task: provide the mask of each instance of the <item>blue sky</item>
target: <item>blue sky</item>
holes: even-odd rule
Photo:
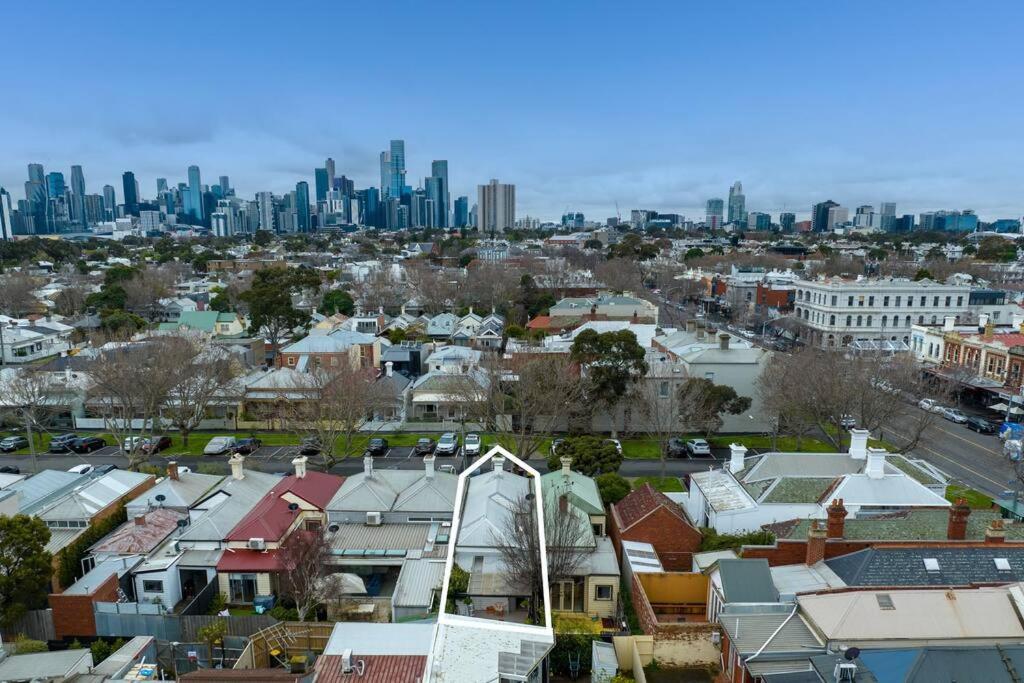
[[[475,185],[494,177],[517,184],[518,212],[552,220],[569,207],[598,219],[641,207],[702,217],[705,199],[725,196],[732,181],[743,180],[749,210],[807,212],[811,203],[831,198],[849,207],[896,200],[898,213],[973,207],[986,219],[1024,214],[1024,55],[1019,44],[1024,2],[849,2],[609,3],[563,2],[213,3],[7,3],[0,51],[5,106],[0,107],[0,182],[19,200],[29,161],[69,174],[70,164],[83,164],[89,192],[111,182],[120,194],[120,171],[134,169],[146,197],[154,195],[157,176],[183,182],[188,164],[200,164],[205,183],[227,173],[241,195],[292,189],[329,155],[360,187],[379,184],[377,157],[390,138],[405,138],[409,184],[421,184],[433,158],[449,159],[451,192],[475,197]]]

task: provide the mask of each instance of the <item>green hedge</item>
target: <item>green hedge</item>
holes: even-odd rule
[[[126,510],[123,503],[114,514],[89,527],[86,531],[60,553],[60,564],[58,576],[61,587],[67,588],[83,575],[81,561],[90,547],[113,531],[127,520]]]

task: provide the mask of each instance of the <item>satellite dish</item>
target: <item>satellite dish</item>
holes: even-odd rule
[[[288,510],[292,511],[292,512],[296,511],[299,507],[299,505],[298,504],[293,502],[288,505]]]
[[[332,533],[336,533],[340,528],[341,527],[337,524],[332,524],[328,526],[328,531]]]
[[[162,503],[166,500],[166,496],[163,494],[159,494],[155,496],[155,500]]]
[[[848,647],[844,653],[844,658],[849,661],[853,661],[859,656],[860,652],[859,648],[855,647]]]
[[[186,519],[179,519],[177,522],[177,526],[181,528],[183,528],[188,525],[188,520]]]

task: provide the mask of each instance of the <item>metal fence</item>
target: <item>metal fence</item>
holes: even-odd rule
[[[198,631],[206,625],[222,619],[227,621],[227,635],[247,637],[278,622],[268,615],[233,616],[223,617],[196,614],[192,615],[178,615],[165,613],[159,605],[144,603],[120,603],[98,602],[94,607],[97,635],[104,637],[128,637],[141,633],[152,635],[158,639],[172,641],[198,641]]]

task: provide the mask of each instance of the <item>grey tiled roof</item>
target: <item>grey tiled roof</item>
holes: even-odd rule
[[[718,562],[725,602],[730,603],[770,603],[778,601],[778,593],[772,580],[767,559],[723,559]]]
[[[1005,547],[979,548],[870,548],[827,560],[826,564],[849,586],[963,586],[979,583],[1015,582],[1024,580],[1024,548]],[[925,559],[937,561],[938,569],[934,571],[926,568]],[[1010,569],[1001,569],[995,565],[997,559],[1006,561]]]

